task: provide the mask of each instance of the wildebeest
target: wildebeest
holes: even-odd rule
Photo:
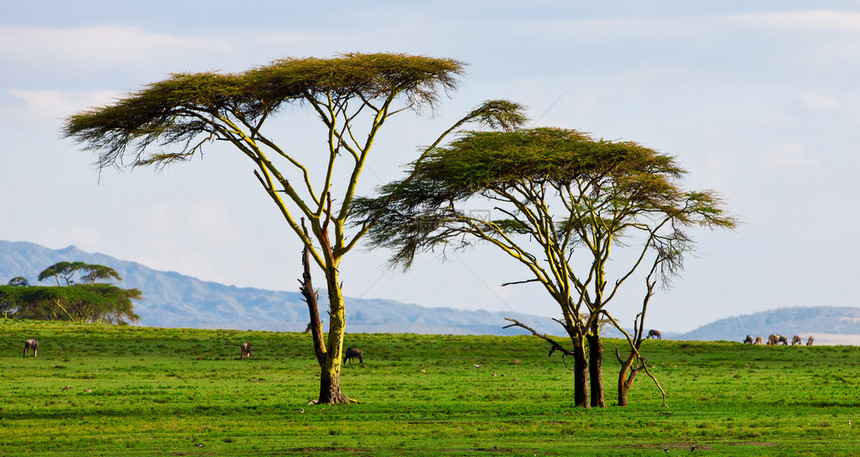
[[[813,345],[814,339],[812,335],[811,334],[808,338],[806,345],[809,346]]]
[[[752,336],[748,335],[747,335],[743,342],[745,344],[753,344],[753,340]]]
[[[800,336],[796,335],[794,335],[791,342],[791,345],[800,345],[802,344],[802,340]]]
[[[33,356],[35,357],[37,356],[39,344],[37,339],[29,339],[24,342],[24,346],[23,357],[26,357],[28,351],[32,349]]]
[[[344,365],[347,365],[351,359],[358,358],[361,364],[363,364],[363,350],[353,347],[349,347],[345,352],[344,361]]]
[[[654,329],[649,330],[646,340],[647,339],[649,339],[653,337],[658,339],[662,339],[661,333],[660,331],[655,329]]]
[[[251,344],[247,342],[243,342],[240,347],[241,349],[241,353],[240,358],[244,358],[249,357],[252,355],[251,348]]]
[[[763,338],[759,336],[760,337],[756,337],[754,344],[755,345],[759,345],[764,344],[763,339]]]
[[[767,344],[770,345],[776,345],[783,341],[787,342],[787,338],[781,335],[776,334],[773,334],[769,335]]]

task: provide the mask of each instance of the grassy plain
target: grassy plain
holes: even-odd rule
[[[572,374],[564,368],[557,354],[548,359],[546,343],[527,337],[361,334],[347,335],[348,344],[365,349],[365,363],[346,366],[341,378],[346,394],[360,401],[359,405],[308,405],[317,394],[318,372],[308,334],[266,332],[148,328],[0,320],[0,456],[254,456],[327,455],[384,456],[523,455],[648,456],[690,454],[694,444],[696,454],[756,456],[797,455],[860,455],[860,382],[858,378],[860,347],[756,347],[727,342],[647,341],[644,348],[653,363],[652,370],[667,391],[669,408],[663,407],[660,395],[649,379],[641,375],[631,391],[629,407],[582,410],[571,407]],[[607,340],[605,369],[608,405],[614,403],[617,368],[612,351],[614,340]],[[40,338],[40,356],[21,358],[24,338]],[[252,342],[254,358],[239,360],[239,343]]]

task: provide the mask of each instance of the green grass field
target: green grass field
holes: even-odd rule
[[[694,444],[696,454],[765,456],[786,455],[860,456],[860,382],[858,378],[860,347],[764,347],[725,342],[646,341],[644,349],[653,362],[653,372],[667,391],[669,408],[663,408],[659,391],[641,374],[630,394],[630,406],[588,410],[572,408],[572,373],[565,369],[557,354],[548,359],[546,344],[533,337],[455,336],[391,334],[347,334],[347,344],[364,348],[366,364],[345,366],[341,380],[345,393],[361,403],[348,406],[307,405],[317,395],[318,371],[308,334],[124,327],[44,322],[0,320],[0,392],[0,456],[123,456],[456,455],[621,456],[690,454]],[[617,369],[612,340],[607,340],[604,371],[608,405],[615,402]],[[40,338],[40,356],[21,358],[24,338]],[[239,344],[246,340],[254,346],[254,358],[239,360]]]

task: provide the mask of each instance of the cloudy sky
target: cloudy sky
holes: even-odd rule
[[[857,242],[860,148],[860,6],[850,1],[604,1],[485,1],[392,2],[193,1],[0,1],[0,231],[0,240],[35,242],[52,248],[75,247],[227,284],[284,290],[297,288],[300,246],[252,176],[252,165],[228,149],[212,149],[202,158],[157,173],[151,169],[97,171],[93,156],[59,134],[64,117],[179,72],[217,71],[237,72],[287,56],[329,57],[344,52],[395,52],[454,58],[469,64],[456,92],[441,102],[436,113],[404,113],[383,132],[362,182],[364,192],[400,176],[401,165],[415,158],[415,150],[486,98],[506,98],[527,105],[534,125],[574,128],[605,139],[635,141],[674,156],[688,170],[687,187],[717,190],[742,223],[734,232],[695,231],[697,254],[687,259],[684,275],[654,299],[648,326],[683,332],[719,318],[787,306],[860,306],[860,294],[855,287],[860,249]],[[387,298],[423,305],[558,315],[555,305],[536,286],[500,287],[503,282],[526,279],[521,267],[489,249],[480,247],[442,260],[425,254],[407,274],[384,268],[385,252],[355,252],[342,266],[345,294],[352,297]],[[290,125],[314,122],[308,111],[290,110],[278,140],[312,151],[324,144]],[[632,283],[616,305],[619,314],[628,324],[640,299],[642,283]]]

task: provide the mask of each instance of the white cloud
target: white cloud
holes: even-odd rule
[[[265,60],[290,55],[313,55],[324,49],[342,49],[345,43],[354,42],[357,37],[334,33],[311,33],[262,30],[231,30],[215,35],[186,36],[151,32],[135,26],[105,26],[80,28],[8,27],[0,26],[0,59],[15,66],[26,68],[47,68],[54,71],[79,73],[92,71],[103,72],[105,67],[140,68],[161,73],[188,71],[243,71],[250,65],[265,63]]]
[[[103,240],[99,231],[95,228],[82,225],[74,225],[69,228],[69,237],[74,245],[86,250],[98,250],[98,247]]]
[[[803,146],[796,144],[780,144],[775,146],[766,152],[762,160],[762,166],[766,168],[788,167],[789,168],[814,167],[821,165],[821,160],[817,157],[811,157],[807,155]]]
[[[739,23],[757,25],[806,30],[816,30],[832,32],[837,31],[847,31],[860,32],[860,13],[839,11],[821,10],[809,11],[773,12],[744,14],[731,16],[732,21]]]
[[[98,106],[110,103],[120,96],[119,92],[107,91],[93,91],[89,92],[46,90],[34,90],[14,89],[9,92],[23,103],[23,107],[2,107],[4,113],[14,113],[15,118],[39,121],[55,121],[66,117],[87,107]]]
[[[185,212],[187,214],[185,224],[186,228],[200,240],[211,245],[216,245],[234,242],[238,239],[239,231],[229,218],[227,206],[222,201],[211,199],[207,199],[192,204],[191,208]]]
[[[800,94],[800,101],[803,107],[811,111],[820,112],[830,112],[857,105],[851,104],[847,104],[845,100],[834,96],[812,92]]]
[[[0,49],[0,55],[5,60],[13,60],[35,66],[63,66],[70,63],[88,65],[121,64],[125,65],[166,55],[187,55],[199,52],[205,52],[230,46],[229,40],[205,37],[184,37],[146,32],[136,27],[120,26],[99,26],[97,27],[69,29],[26,27],[0,27],[0,43],[6,43]]]

